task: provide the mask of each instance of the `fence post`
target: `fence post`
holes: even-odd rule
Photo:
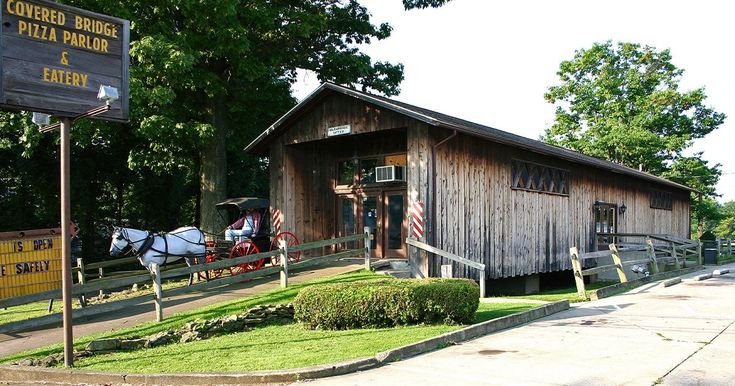
[[[733,256],[732,242],[732,238],[728,238],[727,240],[728,246],[728,256]]]
[[[614,243],[609,245],[609,249],[613,252],[611,255],[615,265],[621,283],[624,283],[628,281],[624,269],[623,263],[620,257],[619,252],[616,245]]]
[[[722,250],[722,240],[721,238],[717,238],[716,240],[717,250],[717,259],[719,260],[721,256]]]
[[[98,279],[100,279],[100,280],[104,278],[104,270],[101,266],[99,269],[98,267]],[[100,299],[104,294],[104,290],[100,288],[99,293]]]
[[[670,244],[671,250],[671,254],[674,259],[675,263],[675,269],[677,270],[681,269],[681,264],[679,261],[678,254],[676,250],[676,246],[672,241]]]
[[[657,260],[655,253],[655,251],[652,240],[648,237],[646,240],[646,246],[648,257],[650,258],[651,262],[651,273],[654,275],[660,272],[659,271]]]
[[[698,264],[701,265],[699,266],[704,265],[703,259],[702,248],[703,250],[703,245],[701,240],[697,240],[697,248]]]
[[[163,313],[162,294],[162,290],[160,274],[160,267],[155,263],[151,265],[151,275],[153,280],[154,294],[156,314],[156,321],[159,322],[163,321]]]
[[[484,298],[486,295],[486,271],[484,268],[481,272],[481,277],[479,281],[480,289],[480,298]]]
[[[586,299],[587,296],[582,273],[582,267],[581,262],[579,258],[578,247],[570,247],[570,255],[576,286],[578,291],[578,295],[582,298]]]
[[[370,248],[370,242],[372,239],[372,235],[370,231],[370,227],[364,227],[364,233],[365,237],[364,242],[364,255],[365,263],[364,261],[365,267],[363,267],[367,270],[371,270],[370,255],[371,255]]]
[[[287,244],[285,238],[279,238],[279,249],[281,250],[280,259],[281,263],[280,278],[280,284],[281,288],[287,288],[288,284],[288,255]]]
[[[83,258],[79,257],[77,259],[77,263],[78,273],[77,271],[79,285],[83,285],[86,284],[85,266],[84,263]],[[79,298],[81,307],[85,307],[86,305],[86,294],[82,293]]]

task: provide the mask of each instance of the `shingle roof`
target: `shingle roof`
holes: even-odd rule
[[[588,165],[612,172],[631,176],[690,191],[696,191],[688,187],[648,173],[642,172],[622,165],[585,155],[581,153],[486,126],[384,97],[358,91],[342,86],[331,83],[324,83],[262,133],[245,148],[245,152],[256,152],[266,144],[268,139],[288,121],[296,116],[308,106],[314,103],[329,92],[337,92],[388,109],[397,113],[406,115],[430,125],[454,130],[496,142],[567,160],[573,162]]]

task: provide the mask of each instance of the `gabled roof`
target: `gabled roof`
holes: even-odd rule
[[[582,164],[588,165],[615,173],[623,174],[690,191],[696,191],[688,187],[648,173],[643,172],[618,164],[582,154],[577,152],[472,122],[384,97],[358,91],[331,83],[324,83],[315,90],[263,132],[245,148],[246,152],[266,154],[265,147],[270,139],[274,138],[276,133],[281,131],[287,122],[291,121],[327,95],[334,93],[340,93],[418,120],[432,126],[453,130],[503,144],[532,151],[536,153],[555,157]]]

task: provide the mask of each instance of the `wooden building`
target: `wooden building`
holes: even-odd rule
[[[381,258],[408,258],[418,276],[437,276],[439,262],[431,261],[423,254],[407,251],[405,240],[408,231],[407,210],[415,200],[423,201],[425,208],[425,242],[436,247],[484,263],[488,268],[488,279],[510,278],[571,269],[569,247],[578,246],[582,252],[598,249],[595,235],[615,232],[668,234],[688,238],[690,227],[690,190],[686,187],[646,173],[509,133],[383,97],[360,92],[326,82],[266,130],[247,147],[246,151],[270,158],[270,203],[285,214],[284,227],[308,241],[354,234],[369,225],[374,233],[373,254]],[[406,181],[376,182],[376,166],[393,165],[404,167]],[[454,265],[454,275],[478,279],[476,271]]]

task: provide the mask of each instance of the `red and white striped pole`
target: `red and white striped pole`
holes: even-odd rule
[[[280,210],[278,209],[274,209],[272,215],[272,222],[275,233],[277,235],[281,233],[282,219],[282,214]]]
[[[415,201],[413,204],[411,214],[411,231],[412,237],[417,238],[422,238],[424,233],[424,203],[421,201]]]

